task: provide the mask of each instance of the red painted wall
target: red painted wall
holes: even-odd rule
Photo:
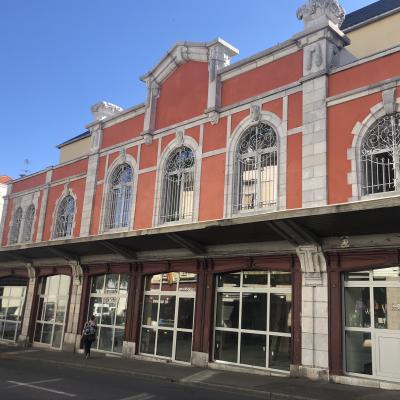
[[[33,228],[32,241],[35,242],[37,241],[38,228],[40,216],[41,207],[43,198],[43,192],[42,190],[39,194],[37,207],[35,210],[35,222]]]
[[[288,209],[301,208],[302,206],[302,133],[288,136],[287,145],[287,180],[286,201]]]
[[[202,161],[201,186],[200,192],[199,221],[214,220],[223,218],[224,200],[225,161],[225,154],[221,154],[215,156],[204,158]]]
[[[153,171],[148,173],[140,174],[138,178],[137,194],[136,203],[135,214],[134,229],[144,229],[152,227],[153,209],[155,191],[156,173]]]
[[[227,123],[227,117],[220,119],[219,123],[215,125],[210,124],[212,123],[207,123],[204,125],[203,140],[203,153],[219,149],[226,147]]]
[[[17,182],[13,183],[11,193],[15,193],[31,189],[44,184],[45,182],[46,177],[46,173],[42,173],[26,178]]]
[[[297,81],[302,77],[303,71],[303,52],[300,51],[271,62],[222,82],[221,97],[222,107],[229,105],[288,84]]]
[[[92,219],[90,229],[90,235],[95,235],[99,233],[100,222],[100,218],[102,202],[103,188],[104,186],[105,185],[101,184],[96,186],[95,192],[95,196],[93,204]]]
[[[303,96],[302,92],[298,92],[288,97],[288,130],[302,126],[302,119],[303,107],[302,100]]]
[[[9,232],[10,222],[12,220],[13,214],[12,216],[13,204],[13,199],[10,199],[8,203],[7,211],[3,229],[4,229],[2,239],[2,246],[4,246],[8,245]]]
[[[149,167],[154,167],[158,164],[157,163],[158,143],[159,139],[154,139],[151,145],[142,144],[141,147],[140,165],[140,169],[151,168]]]
[[[122,142],[128,141],[136,137],[138,137],[143,130],[144,118],[144,114],[141,114],[122,122],[116,124],[110,127],[104,129],[102,143],[101,148],[106,148]]]
[[[354,67],[334,74],[329,77],[329,96],[332,96],[377,82],[396,76],[400,76],[400,52],[398,52]]]
[[[352,130],[358,121],[363,121],[365,117],[370,113],[370,108],[381,101],[381,94],[377,93],[372,95],[364,97],[328,108],[328,200],[329,204],[343,203],[348,201],[348,198],[352,196],[351,186],[347,182],[347,175],[351,170],[351,161],[347,160],[347,151],[352,145],[353,139]]]
[[[56,168],[54,168],[52,176],[52,182],[67,178],[68,177],[72,177],[72,176],[87,172],[88,164],[88,158],[82,160],[68,164],[67,165]]]
[[[262,106],[262,110],[271,112],[276,115],[281,119],[282,119],[283,113],[283,100],[281,99],[277,99],[263,104]]]
[[[176,69],[164,82],[161,86],[159,97],[157,101],[157,106],[155,126],[156,130],[203,114],[207,106],[208,86],[208,63],[189,61]]]
[[[233,133],[241,121],[250,115],[250,111],[249,110],[246,110],[242,111],[232,114],[231,119],[231,134]]]

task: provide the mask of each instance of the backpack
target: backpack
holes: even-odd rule
[[[84,331],[83,334],[86,335],[93,335],[94,337],[95,333],[95,326],[91,324],[87,323],[86,323],[84,327]]]

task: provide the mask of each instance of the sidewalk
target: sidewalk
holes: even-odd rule
[[[198,368],[167,363],[138,360],[131,360],[94,353],[91,359],[85,360],[81,354],[37,349],[26,349],[0,345],[0,359],[12,358],[61,365],[72,368],[93,369],[113,373],[132,375],[149,379],[160,379],[184,385],[196,385],[222,388],[236,392],[251,393],[258,397],[271,400],[355,400],[359,399],[368,400],[400,400],[400,393],[376,389],[335,384],[298,378],[276,377]]]

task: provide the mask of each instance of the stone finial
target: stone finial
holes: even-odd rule
[[[340,28],[345,18],[345,11],[340,4],[338,0],[309,0],[308,3],[299,8],[297,12],[297,18],[304,21],[305,29],[312,28],[315,26],[326,25],[328,21],[331,21]]]
[[[112,116],[124,110],[120,107],[114,104],[107,102],[103,101],[101,102],[96,104],[91,107],[91,111],[95,121],[100,121],[104,119]]]

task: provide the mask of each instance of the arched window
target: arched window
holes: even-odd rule
[[[400,190],[400,113],[394,114],[385,116],[379,119],[371,128],[367,133],[361,145],[362,195],[365,195]]]
[[[275,206],[277,202],[277,136],[274,130],[268,125],[264,123],[259,124],[249,127],[243,134],[238,143],[235,154],[234,196],[233,208],[235,212],[247,210],[256,210]]]
[[[130,165],[126,163],[119,165],[115,168],[110,177],[109,188],[107,196],[104,224],[105,231],[106,230],[129,227],[132,202],[133,173]]]
[[[173,151],[166,161],[163,172],[162,194],[160,218],[160,222],[163,223],[188,219],[192,217],[193,213],[194,187],[194,176],[195,158],[193,152],[189,147],[181,146]]]
[[[56,217],[54,233],[53,237],[56,238],[67,237],[72,235],[72,230],[74,217],[75,207],[75,202],[74,198],[70,195],[68,195],[61,201],[58,207]]]
[[[25,219],[23,227],[22,240],[22,242],[28,242],[31,240],[32,230],[35,213],[35,208],[33,204],[31,204],[28,208],[25,214]]]
[[[9,243],[10,245],[18,243],[22,218],[22,208],[18,207],[15,212],[13,218],[13,220],[10,232]]]

